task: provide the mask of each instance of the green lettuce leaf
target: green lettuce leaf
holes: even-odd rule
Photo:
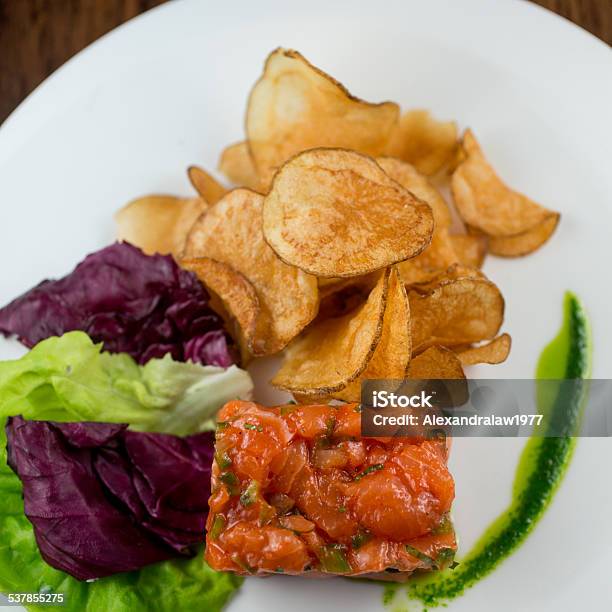
[[[0,362],[0,588],[3,593],[28,592],[64,593],[64,612],[144,612],[152,609],[176,612],[195,609],[219,612],[242,582],[238,577],[213,571],[204,561],[202,552],[192,559],[171,560],[145,567],[139,571],[115,575],[90,583],[77,581],[67,574],[50,567],[40,556],[31,524],[24,514],[20,481],[6,463],[6,437],[4,429],[6,417],[19,414],[30,419],[67,421],[128,422],[133,429],[185,435],[214,428],[215,413],[226,401],[250,395],[253,383],[247,373],[234,366],[227,369],[173,361],[169,356],[149,361],[145,366],[139,366],[129,355],[105,353],[82,332],[70,332],[59,338],[50,338],[40,343],[19,360]],[[29,609],[44,609],[40,606],[28,605]]]
[[[160,359],[153,359],[141,367],[128,355],[102,352],[102,345],[93,343],[85,333],[76,331],[42,341],[21,359],[0,363],[0,417],[22,414],[26,418],[42,420],[73,421],[128,422],[132,429],[184,435],[200,431],[213,430],[216,412],[226,402],[232,399],[249,397],[253,387],[249,374],[235,366],[226,369],[192,363],[176,362],[168,355]]]
[[[92,582],[81,582],[45,563],[40,556],[31,525],[23,512],[20,481],[4,464],[0,470],[0,589],[4,593],[40,592],[64,594],[64,605],[60,608],[66,612],[147,612],[153,609],[163,612],[176,612],[192,610],[220,611],[243,580],[231,574],[215,572],[204,562],[203,551],[193,558],[167,561],[145,567],[139,571],[115,575]],[[27,605],[31,610],[57,608],[53,606]]]

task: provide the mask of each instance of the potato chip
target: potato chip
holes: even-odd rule
[[[431,242],[424,251],[415,257],[399,264],[399,269],[404,283],[409,284],[423,281],[430,277],[431,273],[445,269],[458,260],[450,239],[449,229],[451,222],[451,215],[446,203],[440,194],[427,178],[415,169],[412,165],[397,159],[387,157],[376,160],[387,174],[415,196],[431,206],[435,224],[432,236]]]
[[[186,237],[190,229],[196,220],[207,208],[207,204],[200,198],[184,198],[162,195],[151,195],[131,201],[114,215],[117,228],[117,238],[128,242],[140,248],[147,254],[155,253],[180,255],[184,247]]]
[[[235,185],[250,188],[257,191],[260,186],[260,181],[251,156],[247,141],[243,141],[227,146],[222,153],[218,165],[218,169],[227,177],[229,181]]]
[[[365,301],[380,276],[380,271],[365,275],[340,279],[335,279],[335,282],[328,284],[323,284],[319,283],[319,295],[320,299],[319,312],[317,316],[317,320],[333,317],[339,317],[351,311]]]
[[[293,400],[298,404],[310,405],[319,404],[327,404],[330,400],[329,394],[322,394],[318,395],[312,394],[308,394],[292,393]]]
[[[398,388],[398,393],[418,393],[419,386],[412,381],[425,381],[421,389],[427,393],[435,395],[435,406],[447,408],[464,405],[469,400],[469,391],[465,375],[460,361],[452,351],[441,346],[433,345],[412,359],[409,366],[407,380]]]
[[[344,388],[365,370],[372,357],[381,337],[388,292],[390,270],[385,270],[365,303],[356,310],[342,317],[318,322],[311,326],[287,348],[285,359],[280,369],[271,382],[275,386],[302,396],[315,396],[328,395]]]
[[[486,279],[486,276],[480,270],[456,263],[443,270],[438,270],[430,274],[429,278],[420,282],[411,284],[409,288],[422,294],[426,294],[431,292],[440,284],[445,281],[455,280],[465,278],[481,278]]]
[[[511,338],[509,334],[505,333],[482,345],[461,350],[456,352],[458,358],[463,366],[469,366],[483,363],[492,364],[498,364],[504,362],[507,358],[510,352],[511,346]]]
[[[316,321],[320,321],[330,318],[340,317],[350,312],[365,302],[369,293],[366,291],[364,286],[356,285],[349,285],[322,298],[319,305],[319,311]]]
[[[322,300],[330,295],[334,294],[341,291],[354,283],[350,282],[355,278],[361,278],[359,277],[353,277],[349,278],[332,278],[328,279],[320,278],[318,280],[319,296],[321,301]],[[331,281],[329,282],[321,282],[323,281]]]
[[[466,156],[453,173],[451,181],[452,194],[459,214],[467,225],[480,231],[493,238],[516,236],[534,229],[548,220],[544,234],[544,240],[552,233],[559,217],[558,213],[545,208],[519,193],[508,188],[501,180],[487,161],[471,130],[466,130],[461,144]],[[531,247],[536,241],[527,241]]]
[[[332,277],[326,278],[322,277],[317,279],[320,292],[325,289],[329,287],[333,287],[335,285],[339,285],[347,280],[342,278],[336,277]]]
[[[467,158],[467,154],[461,145],[461,142],[458,142],[454,152],[446,164],[444,172],[435,177],[443,182],[446,182],[452,175],[459,165]]]
[[[382,333],[372,357],[364,371],[344,388],[332,395],[336,399],[359,402],[361,397],[361,384],[363,380],[372,379],[403,379],[406,375],[412,352],[411,347],[410,313],[408,300],[406,292],[397,269],[391,269],[386,307],[383,319]]]
[[[449,236],[459,263],[475,268],[480,268],[483,264],[486,256],[489,240],[484,234],[479,235],[473,234],[459,234]]]
[[[523,233],[512,236],[504,237],[491,237],[489,241],[489,249],[492,254],[505,257],[517,257],[526,255],[536,250],[547,241],[554,232],[560,219],[560,215],[553,215],[543,221],[538,225]]]
[[[458,379],[465,379],[465,375],[459,358],[450,350],[440,346],[431,346],[411,360],[408,369],[407,378],[419,380]]]
[[[460,278],[453,280],[444,280],[425,294],[411,288],[409,295],[412,325],[413,352],[418,353],[432,345],[438,345],[449,347],[492,339],[498,331],[503,321],[504,301],[499,289],[490,281],[484,278]]]
[[[265,198],[263,220],[265,238],[281,259],[312,274],[324,277],[343,277],[361,275],[415,256],[429,244],[433,228],[433,218],[430,206],[416,198],[394,181],[371,159],[355,152],[337,149],[315,149],[301,153],[287,162],[277,174],[270,192]]]
[[[302,151],[316,147],[334,147],[350,149],[374,156],[383,154],[399,116],[399,107],[390,101],[377,104],[365,102],[351,95],[344,86],[328,75],[308,62],[301,54],[293,50],[277,49],[268,56],[262,76],[253,88],[249,99],[246,120],[246,128],[250,150],[255,166],[264,186],[269,185],[276,170],[292,156]]]
[[[341,278],[337,277],[329,278],[318,278],[319,295],[321,300],[335,293],[340,292],[349,287],[358,287],[365,292],[367,298],[367,296],[378,280],[381,271],[376,271],[365,275]]]
[[[403,264],[408,262],[403,262],[397,264],[402,280],[407,288],[419,288],[423,286],[428,286],[435,282],[439,277],[441,273],[440,269],[434,269],[422,268],[418,266],[404,266]]]
[[[449,240],[441,235],[446,232],[436,233],[435,231],[430,245],[425,251],[416,257],[399,263],[398,266],[404,283],[408,285],[425,282],[434,274],[444,269],[457,260],[457,258]]]
[[[415,167],[408,163],[392,157],[379,157],[375,160],[389,176],[407,190],[414,194],[417,198],[427,203],[432,209],[435,223],[437,227],[449,228],[451,224],[451,215],[447,203],[436,188],[425,175],[418,171]]]
[[[432,117],[428,110],[418,110],[407,111],[400,119],[387,148],[387,155],[398,158],[414,165],[417,170],[427,175],[433,175],[451,161],[457,148],[457,127],[454,121],[442,122]]]
[[[413,258],[399,263],[398,267],[404,283],[409,285],[428,281],[434,274],[446,269],[458,259],[450,240],[450,236],[445,228],[434,229],[430,245],[421,253]]]
[[[210,205],[214,204],[220,200],[228,191],[225,187],[218,182],[214,177],[198,166],[190,166],[188,169],[188,174],[191,184],[199,195]]]
[[[188,237],[185,249],[185,257],[208,257],[227,264],[245,276],[253,286],[259,299],[260,311],[256,332],[251,344],[251,352],[255,355],[271,354],[279,351],[293,338],[316,316],[318,307],[318,291],[316,278],[299,269],[283,263],[265,241],[261,230],[263,199],[261,195],[247,189],[236,189],[230,192],[195,223]]]
[[[256,324],[260,314],[259,298],[252,284],[240,273],[227,264],[206,257],[186,258],[180,261],[180,266],[195,273],[199,279],[221,302],[223,309],[222,313],[233,329],[233,336],[239,339],[244,361],[251,345],[254,341],[256,330]]]

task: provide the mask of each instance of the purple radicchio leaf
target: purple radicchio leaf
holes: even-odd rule
[[[209,307],[209,295],[194,273],[180,268],[170,255],[147,255],[130,243],[117,243],[89,255],[69,275],[57,280],[46,280],[0,309],[0,332],[6,336],[14,335],[29,348],[51,336],[59,336],[68,331],[83,330],[96,342],[103,342],[106,351],[128,353],[141,364],[152,358],[170,353],[175,360],[227,367],[234,362],[235,350],[219,316]]]
[[[146,565],[179,556],[193,555],[204,540],[214,440],[214,433],[206,432],[182,438],[166,434],[129,432],[126,425],[102,423],[61,423],[25,420],[21,417],[10,417],[6,425],[8,462],[22,482],[25,514],[32,524],[41,554],[47,563],[81,580],[94,579],[120,572],[136,570]]]

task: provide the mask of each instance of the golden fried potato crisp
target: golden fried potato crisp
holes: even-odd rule
[[[447,204],[437,190],[428,179],[411,165],[398,159],[386,157],[375,160],[387,174],[419,199],[427,203],[431,207],[435,224],[430,244],[417,256],[398,264],[402,280],[407,284],[422,282],[426,280],[435,272],[446,269],[458,260],[450,238],[449,230],[451,223],[451,216]]]
[[[329,278],[318,278],[319,296],[322,299],[347,288],[356,286],[364,289],[368,295],[379,278],[380,271],[376,271],[365,275],[341,278],[337,277]]]
[[[510,352],[511,346],[511,338],[509,334],[505,333],[495,338],[486,344],[457,351],[457,356],[463,366],[475,365],[481,363],[494,364],[498,364],[504,362],[507,358]]]
[[[473,234],[458,234],[449,236],[459,264],[475,268],[482,267],[487,252],[489,239],[483,234],[479,235]]]
[[[284,264],[264,240],[262,229],[262,217],[263,197],[255,192],[242,188],[231,191],[195,223],[186,242],[185,257],[208,257],[229,265],[244,276],[253,286],[257,294],[260,310],[255,333],[250,346],[251,352],[255,355],[271,354],[279,351],[307,325],[316,315],[318,307],[318,291],[316,278],[295,267]]]
[[[195,273],[199,279],[221,302],[223,312],[233,329],[234,334],[239,340],[244,359],[255,339],[257,321],[260,315],[259,299],[254,287],[244,276],[229,265],[207,257],[185,258],[179,261],[181,266]]]
[[[435,345],[449,347],[492,339],[498,331],[503,321],[504,301],[499,289],[490,281],[484,278],[460,278],[452,280],[444,280],[424,294],[411,288],[409,293],[412,327],[413,352],[418,353],[430,346]]]
[[[320,277],[345,277],[365,274],[417,255],[430,243],[433,227],[432,209],[390,178],[374,160],[355,152],[339,149],[313,149],[295,156],[278,171],[264,205],[263,226],[266,240],[282,260]]]
[[[203,169],[197,166],[190,166],[188,169],[188,174],[191,184],[199,195],[209,204],[214,204],[222,198],[228,191],[224,186],[219,183],[216,179]]]
[[[350,149],[374,156],[383,154],[399,116],[399,108],[395,103],[387,102],[372,104],[355,98],[337,81],[311,64],[297,51],[278,49],[270,54],[266,61],[263,74],[252,90],[248,103],[246,126],[249,147],[255,166],[264,186],[269,184],[276,170],[293,155],[310,148],[327,146]]]
[[[527,255],[534,251],[547,241],[554,232],[561,216],[556,214],[547,218],[539,224],[529,230],[517,235],[505,237],[491,237],[489,241],[489,250],[496,255],[506,257],[517,257]]]
[[[364,379],[403,379],[406,375],[412,352],[411,345],[410,312],[408,298],[398,271],[394,268],[390,272],[387,300],[383,320],[381,336],[371,359],[363,372],[343,389],[333,394],[333,398],[349,401],[359,402],[361,397],[361,384]]]
[[[345,283],[351,279],[345,279],[336,277],[322,278],[317,279],[319,288],[321,295],[324,291],[328,290],[331,292],[333,292],[341,285]]]
[[[453,121],[441,122],[432,117],[428,110],[419,110],[407,111],[400,119],[387,148],[386,154],[410,163],[419,171],[427,175],[434,175],[453,159],[457,146],[457,126]]]
[[[232,183],[237,186],[247,187],[257,191],[260,186],[260,181],[251,156],[247,141],[243,141],[228,146],[223,151],[219,159],[218,168],[228,179]]]
[[[375,160],[389,176],[418,198],[431,206],[436,226],[449,228],[451,224],[451,215],[447,204],[442,196],[429,179],[412,165],[408,163],[398,159],[390,157],[379,157]]]
[[[464,158],[453,173],[451,181],[452,194],[458,211],[466,225],[490,237],[489,249],[493,253],[509,256],[522,255],[532,251],[540,246],[550,237],[556,226],[560,215],[540,205],[505,185],[488,162],[471,130],[466,130],[462,143]],[[492,244],[497,238],[501,242]]]
[[[440,120],[424,108],[402,113],[395,102],[370,103],[354,97],[343,85],[293,50],[278,48],[268,55],[263,71],[250,92],[246,111],[244,140],[227,146],[220,154],[218,169],[236,189],[229,190],[204,169],[191,165],[187,174],[199,197],[189,199],[157,195],[134,200],[115,214],[119,236],[150,253],[172,254],[181,266],[194,272],[211,293],[210,306],[221,315],[240,348],[243,366],[252,358],[284,352],[282,365],[270,383],[305,403],[337,401],[360,402],[362,381],[374,379],[403,380],[406,388],[425,387],[437,379],[450,400],[461,403],[468,390],[463,368],[481,363],[498,364],[507,359],[513,342],[507,333],[500,334],[505,302],[497,286],[480,270],[487,254],[513,258],[531,253],[550,239],[561,216],[508,187],[489,163],[470,128],[459,138],[456,122]]]
[[[329,294],[321,298],[318,315],[316,320],[321,321],[328,318],[340,317],[350,312],[365,302],[369,293],[366,291],[366,287],[361,285],[349,285],[339,290]]]
[[[486,279],[486,276],[480,270],[456,263],[443,270],[439,270],[430,274],[428,278],[416,283],[409,285],[410,289],[418,292],[421,294],[425,294],[429,293],[439,286],[442,282],[466,278],[479,278]]]
[[[414,392],[414,382],[407,382],[418,380],[427,381],[424,388],[429,393],[435,393],[437,405],[445,407],[461,406],[469,400],[469,391],[464,371],[460,361],[452,351],[442,346],[434,345],[422,352],[411,360],[406,383],[407,390]],[[452,383],[444,384],[442,380],[457,381]],[[405,392],[401,386],[398,391]]]
[[[378,279],[381,271],[377,271],[366,275],[337,279],[333,283],[325,284],[319,283],[319,291],[320,303],[318,317],[317,321],[325,318],[342,316],[364,302]],[[317,279],[320,281],[324,279]]]
[[[388,295],[390,270],[386,269],[381,275],[366,302],[354,311],[342,317],[329,319],[313,324],[287,348],[284,362],[271,382],[275,386],[298,395],[301,399],[306,396],[317,397],[334,393],[343,389],[363,372],[370,362],[380,340],[383,328],[383,319]]]
[[[465,377],[461,362],[455,354],[450,350],[440,346],[431,346],[411,360],[408,369],[407,378],[421,380],[452,379],[464,379]]]
[[[452,244],[447,230],[441,228],[434,231],[430,245],[420,254],[413,258],[398,264],[402,278],[406,284],[412,284],[426,281],[430,278],[432,273],[445,269],[458,260]]]
[[[179,256],[183,250],[187,234],[196,220],[207,208],[207,204],[200,198],[182,198],[164,195],[151,195],[134,200],[115,213],[115,220],[117,228],[117,238],[128,242],[142,249],[145,253],[150,254],[158,253]]]

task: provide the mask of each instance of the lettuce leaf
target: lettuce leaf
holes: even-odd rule
[[[226,369],[192,363],[175,362],[168,354],[160,359],[153,359],[141,367],[128,355],[102,352],[102,344],[94,344],[84,332],[70,332],[60,337],[53,337],[41,342],[19,360],[0,362],[0,418],[20,414],[27,418],[41,420],[115,422],[129,423],[131,429],[184,435],[214,429],[215,415],[219,408],[228,400],[249,397],[253,387],[249,374],[234,365]]]
[[[7,465],[2,465],[0,471],[0,591],[5,592],[30,592],[63,593],[65,603],[60,609],[66,612],[147,612],[153,609],[163,612],[177,612],[185,610],[205,610],[209,612],[219,612],[243,580],[234,575],[216,572],[207,566],[203,558],[203,550],[191,559],[167,561],[146,567],[139,571],[114,575],[94,582],[81,582],[45,563],[40,556],[31,524],[23,513],[20,495],[19,479],[13,474],[7,474]],[[55,606],[34,606],[27,606],[33,610],[55,608]]]
[[[103,353],[101,344],[94,344],[84,332],[70,332],[59,338],[50,338],[40,343],[21,359],[0,363],[0,591],[5,592],[55,592],[65,594],[64,612],[144,612],[152,609],[175,612],[198,609],[219,612],[242,581],[238,577],[213,571],[204,561],[202,552],[192,559],[167,561],[146,567],[139,571],[114,575],[94,582],[80,582],[46,564],[40,556],[31,524],[24,514],[21,482],[6,464],[6,439],[4,429],[6,417],[20,414],[29,419],[65,421],[128,422],[132,429],[170,433],[181,435],[212,429],[216,412],[225,401],[250,395],[253,383],[247,373],[233,366],[227,370],[189,363],[174,362],[169,356],[151,360],[141,367],[128,355]],[[31,609],[44,609],[39,606],[27,606]]]

